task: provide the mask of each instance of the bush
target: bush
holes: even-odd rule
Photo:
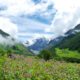
[[[6,50],[0,48],[0,56],[4,56],[6,54]]]
[[[47,61],[48,60],[52,58],[52,54],[47,50],[42,50],[38,56],[41,58],[42,58]]]

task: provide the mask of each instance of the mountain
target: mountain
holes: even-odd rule
[[[45,48],[47,49],[53,47],[57,47],[57,46],[61,47],[62,45],[67,43],[68,45],[68,41],[70,41],[70,39],[78,35],[79,34],[76,34],[80,32],[80,24],[75,27],[75,28],[68,31],[63,35],[65,36],[58,36],[57,38],[50,40],[50,41],[44,38],[40,38],[35,40],[34,44],[33,44],[30,46],[28,46],[29,49],[33,51],[34,50],[35,51],[39,51]],[[67,42],[66,41],[67,39]]]
[[[65,33],[65,35],[74,35],[78,32],[80,32],[80,24],[78,24],[75,28],[70,30]]]
[[[76,30],[80,30],[80,24],[79,24],[73,29]]]
[[[0,29],[0,35],[4,37],[6,37],[11,36],[9,34],[5,32]]]
[[[48,43],[47,48],[50,47],[54,46],[60,43],[64,38],[64,36],[60,36],[54,39],[50,40],[49,45]]]
[[[17,42],[16,39],[15,39],[11,36],[9,36],[11,35],[7,33],[0,29],[0,44],[11,45],[15,44]]]
[[[35,40],[34,44],[32,44],[31,46],[28,46],[28,47],[33,52],[34,51],[36,52],[36,51],[39,51],[43,49],[48,49],[48,48],[56,48],[56,47],[59,47],[59,48],[70,48],[70,49],[73,49],[74,48],[74,49],[76,49],[76,47],[78,48],[79,46],[78,45],[79,44],[79,37],[80,37],[79,35],[79,32],[80,32],[80,24],[77,25],[77,26],[75,26],[75,28],[71,29],[65,33],[64,36],[59,36],[56,38],[55,39],[52,39],[49,41],[49,40],[47,40],[46,38],[40,38]],[[71,45],[73,46],[71,47]],[[74,45],[75,47],[73,47]],[[72,44],[73,44],[73,45]],[[73,47],[73,48],[72,48]]]
[[[33,55],[31,51],[30,52],[28,48],[25,47],[27,46],[25,46],[21,43],[17,43],[15,44],[14,45],[10,47],[12,49],[14,53],[24,55],[30,56]]]
[[[56,38],[51,40],[48,45],[48,47],[50,47],[58,45],[58,44],[63,43],[61,42],[69,38],[70,37],[71,39],[71,37],[76,35],[76,33],[80,32],[80,24],[78,25],[73,29],[71,29],[64,34],[64,36],[60,36]]]
[[[54,43],[53,46],[50,48],[52,49],[58,47],[59,48],[63,48],[61,49],[67,48],[71,50],[76,50],[80,51],[80,24],[78,24],[75,28],[70,30],[67,32],[66,32],[64,37],[61,37],[64,39],[60,40],[60,39],[57,41],[61,41],[59,43],[55,45]],[[57,38],[56,37],[56,39],[57,39]]]
[[[58,46],[58,47],[63,48],[69,48],[71,50],[76,50],[80,51],[80,32],[78,33],[77,33],[73,36],[69,36],[67,37],[63,40],[62,41]]]
[[[12,53],[26,55],[32,55],[32,53],[28,50],[29,49],[25,47],[27,46],[25,46],[21,43],[15,39],[13,38],[7,33],[1,30],[0,31],[0,56],[3,52],[4,54],[7,53]]]
[[[48,45],[49,42],[50,41],[45,38],[38,38],[40,39],[36,39],[34,43],[35,44],[33,44],[30,46],[27,47],[31,50],[39,51],[43,49]]]

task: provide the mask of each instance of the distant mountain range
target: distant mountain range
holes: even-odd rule
[[[36,39],[33,45],[27,47],[32,50],[39,51],[43,49],[48,45],[49,42],[50,41],[45,38],[38,38],[40,39]]]
[[[45,38],[39,38],[39,39],[36,39],[36,41],[34,42],[34,44],[28,47],[30,49],[32,50],[40,51],[41,50],[46,48],[53,48],[54,47],[55,48],[55,47],[60,47],[60,48],[69,48],[72,49],[72,47],[74,47],[73,49],[75,48],[76,49],[76,48],[80,48],[79,46],[80,46],[80,24],[77,25],[75,28],[68,31],[64,34],[64,36],[60,36],[56,38],[49,41],[49,40],[46,39]],[[74,47],[75,46],[75,47]]]
[[[22,55],[22,53],[30,55],[33,53],[31,52],[37,52],[37,54],[39,50],[40,51],[44,49],[46,49],[53,50],[53,49],[58,47],[59,48],[68,48],[72,50],[76,50],[80,51],[80,24],[78,24],[75,28],[68,31],[63,35],[65,36],[60,36],[54,39],[49,40],[45,38],[40,38],[35,40],[33,45],[31,45],[27,47],[25,47],[22,43],[16,42],[17,41],[13,38],[7,33],[1,30],[0,31],[0,45],[3,45],[1,44],[5,45],[4,44],[7,45],[8,45],[8,44],[12,46],[9,48],[14,49],[12,50],[16,53],[21,53]],[[29,42],[26,43],[29,44]]]

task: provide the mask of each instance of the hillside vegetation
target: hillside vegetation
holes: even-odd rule
[[[70,35],[65,38],[58,44],[56,46],[50,47],[39,52],[41,53],[37,55],[36,56],[31,53],[24,45],[20,43],[16,43],[12,45],[9,44],[9,45],[0,44],[0,80],[80,80],[80,42],[79,44],[80,40],[80,32],[78,32],[78,33]],[[3,36],[5,38],[2,34],[3,34],[3,33],[2,31],[1,36]],[[7,38],[8,35],[4,33],[6,35]]]
[[[17,54],[15,59],[13,59],[5,57],[1,57],[0,60],[0,80],[80,80],[80,64],[74,63],[69,63],[62,61],[61,62],[59,61],[54,60],[54,59],[47,61],[47,62],[42,59],[40,59],[33,57],[25,57],[18,55]]]
[[[63,39],[61,43],[57,45],[57,47],[62,48],[67,48],[71,50],[78,50],[80,53],[80,32],[78,33],[77,33],[73,36],[68,36],[67,39]]]
[[[0,44],[0,55],[3,55],[8,54],[6,55],[11,54],[17,54],[29,56],[33,54],[22,44],[18,43],[17,43],[13,45],[5,45],[1,44],[3,45]]]
[[[0,29],[0,36],[2,40],[0,40],[0,55],[6,55],[4,54],[8,55],[11,54],[15,54],[28,55],[26,56],[31,55],[33,54],[21,43],[17,41],[13,38],[7,33]]]

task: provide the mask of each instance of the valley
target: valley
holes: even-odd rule
[[[4,39],[4,41],[0,43],[0,80],[79,80],[80,78],[80,43],[79,45],[80,39],[80,32],[77,31],[77,25],[75,28],[67,32],[64,37],[62,36],[60,36],[49,42],[48,40],[44,39],[37,39],[35,44],[29,47],[27,47],[23,44],[17,41],[8,34],[1,30],[0,29],[0,34]],[[35,54],[33,51],[36,50],[35,52],[38,51],[38,54]],[[80,29],[80,25],[78,25],[78,30]],[[10,39],[10,43],[8,43],[8,42]],[[6,43],[7,42],[7,45]],[[32,52],[31,50],[32,49]]]

